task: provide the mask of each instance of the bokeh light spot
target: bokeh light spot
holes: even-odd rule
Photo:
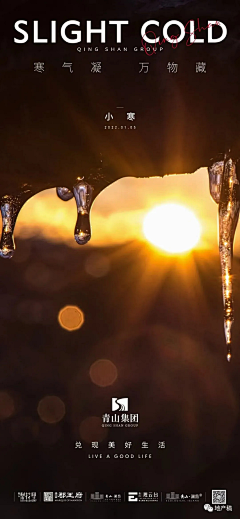
[[[109,272],[110,266],[110,262],[108,258],[104,254],[98,253],[91,253],[87,258],[85,262],[85,269],[87,273],[96,278],[99,278],[104,276]]]
[[[102,426],[102,422],[101,418],[95,416],[91,416],[86,418],[80,423],[79,430],[81,438],[82,439],[88,443],[95,441],[101,442],[105,439],[108,433],[108,432],[107,428],[103,428]]]
[[[4,391],[0,391],[0,420],[3,420],[8,418],[13,415],[15,411],[15,407],[13,399],[8,393]]]
[[[92,382],[97,385],[101,387],[104,387],[109,386],[113,384],[117,378],[118,374],[117,369],[114,363],[111,361],[107,359],[99,359],[91,365],[89,372],[90,377]]]
[[[64,403],[59,397],[55,396],[47,396],[42,399],[39,402],[38,406],[37,411],[42,421],[43,421],[50,424],[51,423],[53,424],[58,422],[62,420],[65,414],[65,405]]]
[[[68,331],[73,331],[77,330],[83,325],[84,321],[84,315],[80,308],[76,306],[73,306],[67,305],[59,311],[58,318],[58,319],[60,326]]]

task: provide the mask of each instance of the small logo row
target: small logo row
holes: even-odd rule
[[[119,503],[123,502],[132,503],[158,503],[163,504],[172,502],[173,503],[200,503],[203,508],[206,512],[220,511],[233,512],[233,506],[227,503],[227,490],[212,490],[212,505],[203,502],[204,498],[203,493],[197,493],[183,494],[172,492],[168,493],[145,491],[134,491],[115,493],[106,493],[96,492],[92,493],[76,491],[72,492],[53,491],[47,492],[14,492],[14,502],[23,503],[45,503],[76,502],[81,503],[85,502],[100,503]],[[206,500],[206,491],[205,493],[205,502]]]
[[[203,497],[203,493],[181,494],[176,494],[173,492],[164,494],[161,492],[152,492],[148,491],[142,492],[135,491],[118,493],[105,493],[97,492],[91,493],[75,491],[77,492],[60,492],[53,491],[49,492],[14,492],[14,501],[23,503],[36,502],[106,502],[164,502],[176,501],[176,495],[178,502],[199,502]]]

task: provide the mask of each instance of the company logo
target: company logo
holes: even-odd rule
[[[112,399],[112,411],[119,411],[121,412],[128,411],[128,398],[122,398],[120,399],[115,397],[113,398]]]
[[[203,494],[201,493],[180,494],[179,493],[171,492],[170,493],[166,493],[166,494],[165,498],[166,502],[183,502],[185,503],[190,502],[190,503],[194,502],[198,502],[203,498]]]
[[[62,492],[43,492],[43,499],[41,499],[45,502],[83,502],[84,498],[84,496],[83,492],[64,492],[60,491]]]
[[[138,500],[138,492],[128,492],[128,501],[131,502],[137,502]]]
[[[43,492],[43,501],[46,502],[53,502],[54,500],[54,495],[52,491],[50,492]]]
[[[14,501],[22,502],[26,503],[27,502],[37,502],[38,498],[37,497],[37,492],[16,492],[18,493],[14,493]]]
[[[167,493],[166,496],[166,501],[174,501],[179,499],[179,493],[171,492],[172,493]]]
[[[139,413],[128,413],[129,405],[129,401],[128,397],[120,398],[113,397],[111,400],[111,409],[113,413],[104,413],[102,416],[102,427],[138,427],[139,423]]]
[[[128,492],[128,502],[151,502],[149,503],[158,502],[159,500],[159,493],[157,492]]]
[[[104,503],[111,502],[109,503],[116,502],[121,502],[125,499],[124,498],[123,494],[109,494],[97,492],[90,494],[90,502],[99,502],[97,503],[104,502]]]
[[[64,492],[60,491],[62,492],[54,492],[54,501],[61,502],[83,502],[84,498],[84,493],[82,492]]]

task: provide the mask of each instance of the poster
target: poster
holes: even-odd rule
[[[1,101],[0,192],[3,229],[0,247],[0,332],[1,336],[0,388],[1,516],[11,519],[38,516],[107,517],[137,516],[189,518],[207,517],[209,512],[224,517],[239,518],[239,375],[240,300],[239,169],[239,2],[181,0],[73,1],[69,2],[10,0],[1,6]]]

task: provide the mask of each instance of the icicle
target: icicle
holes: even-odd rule
[[[215,162],[208,168],[210,189],[211,196],[215,202],[219,204],[219,246],[222,276],[222,286],[224,309],[224,328],[227,347],[227,360],[230,362],[232,354],[231,351],[232,336],[231,331],[234,318],[233,311],[232,269],[233,247],[234,237],[239,216],[240,201],[239,184],[236,171],[236,163],[232,160],[228,154],[221,160]]]
[[[222,186],[220,191],[219,212],[219,246],[222,275],[222,285],[224,309],[224,325],[227,348],[227,360],[230,361],[232,356],[231,349],[232,336],[231,331],[234,318],[233,313],[232,273],[233,245],[236,228],[238,222],[240,205],[239,188],[239,183],[236,172],[236,164],[230,157],[225,157],[222,178]]]
[[[91,236],[91,228],[90,224],[89,213],[92,201],[92,187],[82,179],[77,182],[77,184],[73,186],[73,192],[76,202],[78,215],[77,222],[75,228],[75,239],[78,244],[86,244],[90,240]]]
[[[15,245],[13,233],[18,213],[22,205],[18,197],[4,196],[1,201],[2,226],[2,235],[0,245],[0,256],[4,258],[10,259],[13,255],[15,250]]]
[[[70,190],[66,187],[57,187],[56,190],[58,196],[61,200],[66,201],[71,200],[69,199],[73,198],[73,194],[71,190]]]
[[[213,163],[211,167],[208,168],[209,178],[209,183],[210,193],[214,201],[218,204],[220,201],[221,190],[222,184],[223,175],[224,167],[224,160]]]

